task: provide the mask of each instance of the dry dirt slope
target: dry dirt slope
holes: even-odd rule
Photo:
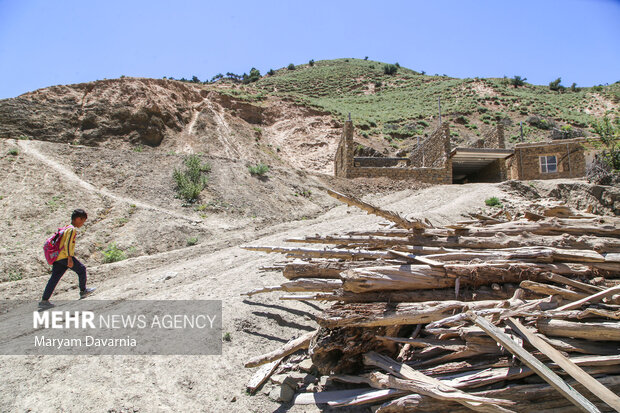
[[[222,356],[170,356],[148,357],[113,356],[91,357],[31,357],[3,356],[0,370],[4,379],[0,383],[0,410],[5,411],[201,411],[215,412],[234,411],[244,412],[287,411],[287,407],[272,402],[262,394],[252,397],[245,395],[243,387],[253,371],[241,367],[249,357],[275,348],[285,341],[314,326],[313,315],[317,309],[314,304],[278,302],[272,294],[245,300],[239,294],[258,286],[277,283],[281,275],[274,273],[257,273],[257,267],[276,263],[279,257],[249,252],[238,247],[242,244],[279,245],[286,238],[311,234],[343,231],[358,227],[368,228],[377,225],[379,219],[339,205],[314,219],[287,222],[259,229],[250,228],[232,229],[201,245],[91,268],[91,281],[99,287],[98,299],[223,299],[223,331],[231,333],[232,341],[224,343]],[[489,192],[501,197],[507,196],[498,185],[477,185],[435,187],[418,192],[407,190],[395,193],[383,199],[383,205],[403,213],[426,217],[437,223],[452,222],[459,218],[461,212],[478,208]],[[5,297],[18,293],[25,298],[37,299],[46,277],[38,277],[34,279],[2,284],[0,294]],[[75,280],[69,274],[61,282],[57,299],[73,299],[77,293],[71,287]],[[306,313],[304,325],[297,324],[300,312]],[[318,411],[314,408],[298,408],[289,411]]]

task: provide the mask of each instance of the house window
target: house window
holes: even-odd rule
[[[553,173],[557,172],[557,161],[556,156],[541,156],[539,157],[540,161],[540,165],[541,173]]]

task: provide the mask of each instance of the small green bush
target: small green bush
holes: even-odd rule
[[[288,70],[295,70],[296,68],[294,64],[292,63],[290,63],[287,67]]]
[[[198,237],[189,237],[187,241],[187,246],[193,246],[197,244],[198,242]]]
[[[22,273],[16,270],[10,270],[8,273],[7,281],[18,281],[23,279],[23,277]]]
[[[488,206],[494,207],[495,206],[501,206],[501,203],[498,197],[492,197],[485,200],[485,204]]]
[[[7,153],[8,155],[15,156],[19,155],[19,151],[15,148],[10,149]]]
[[[398,70],[398,66],[394,64],[387,64],[385,65],[384,66],[384,74],[391,75],[392,75],[396,74]]]
[[[309,65],[312,67],[313,67],[315,63],[314,59],[312,59],[309,61]]]
[[[511,80],[510,78],[510,83],[516,88],[524,85],[527,78],[521,78],[521,76],[515,75]]]
[[[249,166],[248,169],[251,175],[254,175],[263,176],[269,171],[269,167],[265,164],[261,163],[258,164]]]
[[[211,166],[207,163],[203,164],[198,156],[194,155],[190,155],[184,160],[185,170],[174,169],[173,178],[176,182],[178,195],[182,198],[191,203],[197,200],[201,191],[203,190],[207,183],[207,178],[202,174],[210,172]]]
[[[124,251],[123,251],[117,247],[116,243],[111,243],[102,253],[104,257],[104,263],[111,263],[121,261],[126,259],[127,257]]]

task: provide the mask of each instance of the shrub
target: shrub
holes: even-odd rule
[[[620,118],[616,117],[613,121],[606,115],[602,119],[593,121],[591,125],[594,131],[598,136],[601,143],[593,142],[594,146],[598,146],[598,148],[603,150],[600,154],[600,160],[615,172],[620,171]]]
[[[292,63],[290,63],[287,67],[288,70],[295,70],[296,68],[294,64]]]
[[[549,83],[549,86],[550,90],[555,91],[562,91],[566,88],[560,84],[561,82],[561,77],[560,77],[555,80]]]
[[[309,65],[312,67],[313,67],[315,63],[314,59],[312,59],[309,61]]]
[[[207,183],[207,178],[202,174],[210,172],[211,168],[207,162],[203,164],[198,156],[194,155],[190,155],[184,160],[185,170],[183,171],[175,168],[173,174],[173,178],[176,182],[178,195],[182,198],[191,203],[196,201],[201,191],[203,190]]]
[[[261,77],[260,72],[259,70],[253,67],[250,71],[250,74],[248,75],[244,73],[242,77],[242,83],[246,84],[258,81]]]
[[[272,69],[270,69],[267,73],[269,76],[273,76],[275,73],[276,72]]]
[[[384,74],[392,75],[395,74],[398,70],[398,66],[397,66],[393,64],[387,64],[385,65],[384,66]]]
[[[8,155],[15,156],[19,155],[19,151],[17,149],[13,148],[11,149],[7,152]]]
[[[198,238],[196,237],[190,237],[187,241],[187,246],[193,246],[197,244],[198,242]]]
[[[16,270],[9,270],[8,274],[7,281],[18,281],[23,279],[23,277],[22,273]]]
[[[117,247],[116,243],[111,243],[102,253],[104,257],[104,263],[111,263],[121,261],[127,259],[125,252]]]
[[[269,167],[265,164],[261,163],[258,164],[249,166],[248,169],[251,175],[254,175],[263,176],[269,171]]]
[[[527,78],[521,78],[521,76],[516,75],[510,80],[510,84],[511,84],[516,88],[524,85]]]
[[[488,206],[494,207],[495,206],[501,206],[501,203],[498,197],[492,197],[485,200],[485,204]]]

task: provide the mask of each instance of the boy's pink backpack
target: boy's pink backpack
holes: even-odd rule
[[[59,245],[65,231],[73,227],[71,225],[67,225],[66,227],[60,228],[50,237],[45,241],[43,248],[46,259],[49,265],[53,264],[64,247],[64,245]]]

